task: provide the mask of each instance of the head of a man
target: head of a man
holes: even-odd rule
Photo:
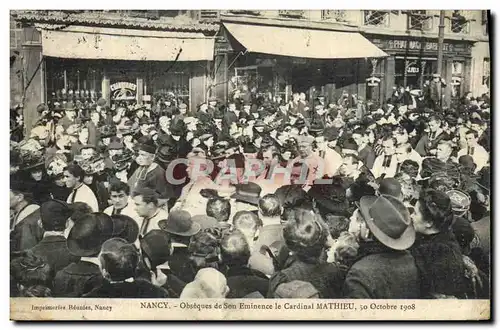
[[[468,147],[476,147],[478,144],[478,135],[477,131],[471,130],[470,130],[466,132],[466,142]]]
[[[63,173],[65,181],[66,187],[70,188],[71,189],[76,187],[82,183],[85,175],[84,171],[79,165],[75,164],[69,164],[65,169]]]
[[[386,155],[392,155],[395,153],[396,147],[395,149],[396,143],[396,139],[392,137],[386,137],[382,142],[382,144],[385,156]]]
[[[441,126],[441,119],[437,116],[430,116],[429,119],[428,125],[430,132],[436,132]]]
[[[256,213],[248,211],[238,211],[233,218],[233,228],[240,230],[247,239],[248,243],[251,245],[259,230],[262,226],[262,222],[259,218]]]
[[[115,281],[117,282],[126,280],[130,278],[134,278],[136,274],[136,269],[139,262],[139,253],[133,244],[130,244],[125,240],[121,238],[113,238],[103,243],[99,256],[101,273],[102,273],[103,277],[110,281]]]
[[[436,149],[436,158],[444,162],[447,162],[451,156],[453,150],[450,142],[446,141],[441,141],[443,142],[439,143]]]
[[[402,145],[407,143],[409,139],[409,137],[408,133],[406,129],[402,127],[399,127],[395,130],[394,135],[395,139],[396,137],[397,145]]]
[[[121,209],[127,206],[130,192],[130,188],[127,183],[120,181],[113,181],[109,186],[109,191],[111,204],[113,205],[115,209]]]
[[[221,258],[223,263],[229,266],[246,266],[250,257],[251,253],[250,246],[244,233],[237,229],[236,230],[226,233],[223,237],[220,244],[221,248]]]
[[[231,212],[231,205],[229,200],[221,198],[212,198],[208,200],[206,208],[206,214],[216,219],[220,222],[228,222]]]
[[[133,192],[133,199],[135,206],[136,211],[138,215],[144,218],[150,217],[156,213],[158,209],[158,194],[153,190],[149,188],[144,188]]]
[[[369,139],[366,130],[362,129],[364,128],[358,127],[360,128],[355,129],[352,135],[353,140],[355,141],[358,146],[365,144],[369,142]]]
[[[406,144],[402,144],[396,147],[395,151],[395,155],[398,163],[401,163],[405,161],[409,156],[412,150],[411,145],[408,143],[404,143]]]
[[[259,199],[258,205],[259,215],[260,218],[275,218],[279,219],[281,215],[282,211],[282,207],[279,199],[276,195],[272,194],[267,194]]]

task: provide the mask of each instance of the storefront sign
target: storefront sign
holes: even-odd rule
[[[373,39],[372,42],[384,50],[393,51],[422,51],[432,53],[436,53],[438,50],[438,43],[436,42],[416,40],[392,39],[389,40],[385,39]],[[443,52],[448,53],[457,53],[467,55],[471,55],[472,46],[467,43],[452,43],[444,42],[443,45]]]
[[[136,95],[137,85],[129,82],[118,82],[116,83],[111,85],[110,88],[112,95],[112,99],[119,100],[130,100],[135,99]]]
[[[418,74],[420,71],[420,69],[417,63],[416,62],[413,62],[409,63],[406,69],[406,72],[409,74]]]

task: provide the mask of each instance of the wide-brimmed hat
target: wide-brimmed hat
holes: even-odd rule
[[[101,247],[104,242],[112,237],[113,233],[113,221],[109,215],[102,213],[91,213],[79,220],[72,228],[67,239],[67,246],[70,253],[75,256],[86,257],[90,257],[96,255],[100,252]]]
[[[177,151],[176,147],[167,145],[164,145],[159,147],[156,153],[156,159],[161,162],[166,163],[173,161],[176,157],[177,155]]]
[[[410,248],[415,241],[415,230],[412,223],[409,211],[401,201],[392,196],[384,195],[379,196],[365,196],[360,199],[360,211],[367,224],[369,229],[378,240],[386,246],[395,250],[404,250]]]
[[[181,236],[185,236],[187,237],[192,236],[199,232],[201,228],[199,224],[192,221],[191,216],[189,212],[182,210],[169,212],[168,219],[158,221],[158,224],[161,229],[169,233]]]
[[[139,237],[140,246],[143,256],[149,259],[151,269],[155,270],[157,266],[162,264],[169,260],[170,254],[171,239],[170,234],[162,230],[151,230],[143,237]]]
[[[311,283],[303,281],[296,280],[289,282],[280,284],[276,289],[274,294],[274,298],[293,299],[300,299],[319,298],[319,292]]]
[[[117,214],[111,216],[113,223],[113,237],[118,237],[122,238],[126,240],[130,243],[134,243],[137,239],[139,232],[139,227],[136,221],[130,217],[126,215],[122,214]]]
[[[236,201],[240,201],[248,203],[254,205],[258,205],[258,203],[262,189],[258,184],[251,182],[244,184],[239,184],[235,185],[236,190],[234,194],[231,195],[231,198],[235,199]]]
[[[20,158],[21,162],[20,166],[20,170],[24,171],[28,171],[41,170],[44,168],[45,164],[45,160],[42,153],[40,151],[36,151],[32,150],[34,151],[24,151],[20,153]]]

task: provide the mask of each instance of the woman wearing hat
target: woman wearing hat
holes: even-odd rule
[[[401,201],[391,196],[382,195],[380,196],[365,196],[361,198],[359,208],[351,220],[349,231],[358,236],[359,246],[357,261],[351,267],[346,276],[343,288],[343,298],[378,299],[421,299],[419,273],[413,256],[407,250],[415,243],[415,233],[409,211]]]
[[[422,193],[415,207],[412,217],[417,236],[415,243],[410,250],[416,261],[417,266],[420,272],[421,284],[421,298],[432,298],[438,296],[452,296],[458,298],[464,298],[466,291],[465,276],[465,270],[460,247],[451,229],[454,217],[452,210],[452,202],[446,193],[433,190],[427,190]]]

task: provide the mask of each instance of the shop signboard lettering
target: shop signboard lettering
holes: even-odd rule
[[[136,84],[135,84],[128,82],[119,82],[112,84],[110,87],[112,98],[116,100],[132,100],[136,98],[136,92],[137,88]]]
[[[420,71],[420,69],[416,62],[412,62],[407,65],[406,72],[409,74],[418,74]]]
[[[406,50],[404,49],[413,50],[418,50],[431,51],[433,52],[438,50],[438,42],[424,42],[416,40],[387,40],[385,49],[396,50]],[[456,50],[453,44],[447,43],[443,43],[443,52],[455,52]]]
[[[367,83],[367,86],[374,87],[378,86],[381,80],[379,78],[375,77],[371,76],[373,77],[370,77],[366,79]]]

